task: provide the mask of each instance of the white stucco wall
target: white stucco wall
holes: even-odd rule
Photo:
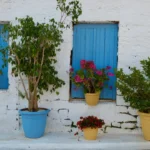
[[[129,104],[125,104],[122,97],[118,94],[116,102],[110,102],[102,101],[95,107],[90,107],[86,105],[84,101],[77,101],[69,102],[69,77],[66,71],[69,71],[70,57],[72,46],[72,36],[73,34],[72,29],[68,29],[68,30],[64,32],[64,42],[61,46],[61,51],[58,55],[58,62],[57,67],[59,71],[59,75],[66,83],[66,85],[60,89],[60,95],[51,94],[48,92],[44,94],[38,104],[42,107],[50,108],[51,111],[48,117],[47,132],[53,131],[57,131],[66,132],[71,130],[70,126],[72,121],[75,122],[79,119],[80,116],[95,115],[99,117],[104,119],[106,123],[106,132],[111,132],[115,133],[122,132],[124,133],[129,132],[140,132],[139,126],[140,126],[136,111],[127,106]],[[147,58],[150,54],[150,7],[150,0],[79,0],[82,4],[83,12],[82,16],[79,19],[79,21],[84,22],[99,22],[97,23],[112,21],[119,21],[119,31],[118,35],[119,39],[118,50],[119,61],[118,64],[118,68],[124,68],[127,73],[128,71],[128,66],[135,66],[140,67],[139,60]],[[46,21],[53,17],[59,19],[59,14],[56,10],[56,1],[54,0],[0,0],[0,21],[5,21],[14,22],[15,17],[24,17],[27,15],[34,17],[35,20],[42,22]],[[10,85],[8,90],[4,91],[0,90],[0,121],[1,123],[0,128],[0,132],[14,132],[21,129],[20,123],[21,121],[18,115],[18,109],[22,108],[27,106],[27,101],[21,100],[18,96],[17,87],[21,88],[18,80],[11,76],[10,65],[9,67],[9,81]],[[133,128],[135,130],[130,130]]]

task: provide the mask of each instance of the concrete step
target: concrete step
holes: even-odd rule
[[[36,139],[31,139],[25,138],[23,134],[19,133],[14,133],[12,134],[0,134],[0,150],[103,150],[107,149],[114,150],[150,150],[150,142],[144,140],[142,135],[128,134],[102,134],[98,136],[97,140],[93,141],[88,141],[84,139],[82,135],[78,136],[74,136],[73,133],[49,133],[45,134],[42,138]]]

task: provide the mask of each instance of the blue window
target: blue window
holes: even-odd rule
[[[0,89],[8,89],[8,65],[4,68],[2,68],[3,62],[2,55],[0,52],[0,70],[2,70],[2,74],[0,76]],[[3,27],[5,26],[0,24],[0,49],[2,49],[8,46],[8,43],[4,40],[3,36],[4,32],[3,34],[2,31]],[[8,57],[7,55],[6,58]]]
[[[76,70],[80,69],[80,60],[84,59],[87,60],[93,60],[95,63],[97,68],[103,68],[107,66],[111,66],[112,67],[111,71],[114,72],[114,71],[117,67],[117,60],[118,40],[118,24],[79,24],[74,26],[73,46],[72,59],[72,67]],[[115,88],[116,77],[114,76],[115,77],[111,77],[109,82],[109,86],[112,86],[112,91],[108,88],[104,88],[101,93],[100,98],[103,99],[108,99],[115,100],[116,98],[116,86]],[[84,94],[82,89],[74,90],[74,85],[72,85],[71,88],[71,98],[84,98]]]

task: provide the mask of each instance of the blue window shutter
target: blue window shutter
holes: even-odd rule
[[[109,71],[113,72],[117,67],[117,59],[118,39],[118,25],[116,24],[79,24],[74,26],[73,49],[72,63],[72,67],[77,71],[80,67],[80,60],[84,59],[87,60],[93,60],[98,68],[102,68],[107,66],[111,66],[113,68]],[[114,76],[115,77],[111,77],[109,82],[109,86],[113,86],[111,91],[110,88],[104,88],[100,96],[101,99],[111,99],[115,100],[116,98],[116,89],[115,85],[116,77]],[[82,89],[81,88],[77,89],[74,85],[72,85],[71,90],[71,97],[74,98],[84,98],[84,94]]]
[[[3,73],[4,74],[0,75],[0,89],[8,89],[8,65],[4,68],[2,68],[3,62],[2,58],[2,54],[0,52],[0,70],[1,68]],[[8,46],[8,44],[3,38],[2,31],[1,33],[3,26],[4,28],[4,25],[0,25],[0,49],[4,48]],[[6,57],[8,57],[7,55]]]

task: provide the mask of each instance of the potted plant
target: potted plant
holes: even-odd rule
[[[56,59],[56,55],[60,45],[63,41],[62,35],[63,33],[63,29],[65,29],[69,26],[64,23],[66,16],[72,16],[72,22],[75,23],[77,22],[78,18],[82,13],[80,4],[77,0],[69,2],[70,3],[66,4],[66,0],[57,0],[57,7],[61,12],[61,18],[58,23],[54,18],[49,21],[49,23],[43,23],[35,22],[32,17],[27,16],[26,18],[22,18],[20,19],[16,18],[17,24],[9,24],[4,27],[4,32],[9,32],[9,37],[10,43],[9,47],[1,49],[1,54],[2,52],[4,58],[9,52],[9,59],[4,61],[3,68],[9,61],[12,65],[12,75],[19,78],[21,82],[24,89],[24,93],[19,91],[20,96],[25,97],[28,101],[28,108],[22,109],[19,112],[22,117],[22,122],[24,131],[26,137],[31,138],[37,138],[41,137],[44,133],[46,122],[47,115],[50,110],[48,109],[38,107],[38,100],[40,99],[40,95],[42,95],[44,91],[48,91],[52,92],[56,91],[56,95],[59,92],[55,90],[65,84],[63,80],[59,79],[57,75],[58,73],[55,68]],[[27,85],[25,84],[25,80],[29,81]]]
[[[89,116],[87,117],[80,117],[80,119],[77,123],[77,127],[83,131],[84,133],[84,138],[87,140],[96,140],[98,133],[98,128],[103,128],[101,127],[105,124],[103,120],[96,118],[98,117],[93,116]]]
[[[140,117],[142,129],[144,136],[144,137],[146,140],[150,140],[150,58],[146,59],[148,60],[144,60],[140,61],[142,68],[141,70],[140,70],[135,67],[130,68],[130,72],[129,74],[125,74],[123,71],[123,69],[120,69],[116,74],[118,79],[117,80],[117,86],[121,93],[121,94],[126,102],[129,102],[130,106],[133,108],[138,110],[138,113]]]
[[[84,91],[85,95],[85,98],[88,105],[93,106],[97,105],[99,99],[100,93],[104,87],[104,82],[109,80],[109,76],[114,76],[114,74],[108,71],[112,68],[109,66],[105,67],[107,68],[97,69],[93,61],[80,60],[80,67],[82,68],[75,72],[73,68],[70,69],[70,76],[72,83],[78,87],[82,87]]]

